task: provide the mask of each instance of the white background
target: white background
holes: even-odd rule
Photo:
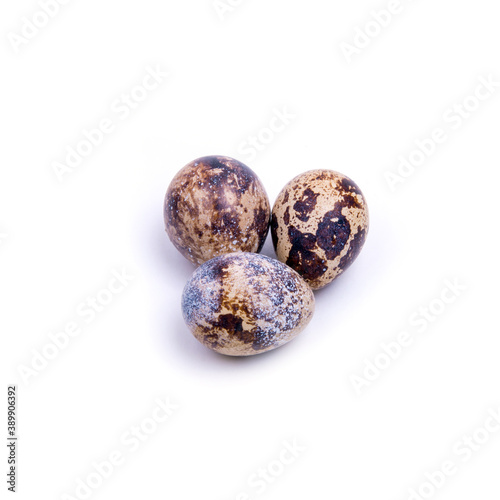
[[[492,432],[467,462],[454,448],[464,435],[477,432],[500,405],[498,319],[498,192],[500,87],[460,124],[443,119],[447,110],[474,93],[481,77],[500,81],[498,6],[491,0],[401,1],[401,11],[348,63],[342,49],[387,1],[245,0],[220,17],[210,0],[71,1],[16,52],[12,37],[41,9],[34,0],[1,3],[1,27],[0,270],[2,366],[2,437],[6,434],[6,384],[18,384],[18,499],[76,498],[75,487],[93,471],[92,464],[119,450],[125,461],[92,494],[92,498],[160,498],[221,500],[268,499],[340,498],[380,500],[409,498],[446,459],[456,464],[456,472],[428,499],[499,499],[500,432]],[[209,154],[230,155],[246,163],[261,177],[272,203],[285,182],[311,168],[331,168],[351,176],[363,190],[370,205],[371,227],[366,246],[355,264],[331,286],[317,293],[316,316],[297,340],[275,351],[243,360],[219,356],[198,343],[182,323],[180,293],[194,268],[177,253],[163,232],[162,199],[173,174],[191,160]],[[417,139],[429,138],[436,126],[446,130],[447,141],[391,191],[385,172],[397,172],[399,155],[409,156]],[[105,117],[113,120],[115,130],[60,182],[52,167]],[[83,331],[36,375],[24,379],[19,372],[69,321],[76,321]],[[76,311],[80,304],[106,287],[114,271],[124,269],[135,278],[90,324]],[[157,397],[169,397],[179,408],[132,453],[120,436],[152,415]],[[406,331],[414,342],[357,393],[352,376],[362,377],[367,362],[383,352],[381,346]],[[157,65],[170,74],[126,119],[112,107]],[[285,109],[295,117],[253,159],[242,153],[247,136],[262,133],[276,111]],[[448,278],[468,288],[441,309],[439,298]],[[420,333],[410,318],[432,302],[439,311]],[[305,448],[291,464],[277,465],[285,440]],[[251,486],[253,475],[270,464],[276,476],[264,489]],[[1,471],[6,471],[7,449],[3,446]],[[263,253],[275,255],[268,240]]]

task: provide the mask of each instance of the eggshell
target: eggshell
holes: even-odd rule
[[[273,207],[271,229],[274,247],[279,260],[285,263],[298,272],[313,289],[319,289],[329,284],[349,267],[358,256],[365,242],[369,226],[369,216],[366,201],[361,191],[354,181],[342,174],[334,171],[318,169],[301,174],[287,184],[280,193]]]
[[[295,338],[305,327],[313,316],[315,300],[312,291],[297,273],[277,260],[253,253],[232,253],[215,258],[205,263],[196,270],[186,285],[182,297],[182,308],[184,320],[195,337],[206,346],[220,353],[235,356],[247,356],[262,353],[276,348]]]
[[[268,232],[270,219],[270,205],[265,189],[256,175],[249,167],[234,159],[223,156],[207,156],[191,162],[178,172],[170,184],[165,197],[164,216],[166,232],[176,248],[193,263],[200,264],[216,256],[236,251],[253,252],[260,252]]]

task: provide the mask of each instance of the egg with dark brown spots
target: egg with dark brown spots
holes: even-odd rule
[[[313,316],[315,300],[311,289],[297,273],[279,261],[259,254],[238,252],[217,257],[205,263],[196,270],[184,288],[182,299],[182,309],[184,320],[195,337],[206,346],[220,353],[233,356],[247,356],[262,353],[279,347],[293,339],[304,329]]]
[[[257,176],[249,167],[234,159],[223,156],[206,156],[193,161],[179,171],[169,185],[164,202],[164,218],[166,231],[173,244],[187,259],[196,264],[200,264],[219,255],[237,251],[250,252],[260,252],[268,232],[270,220],[270,205],[265,189]]]
[[[286,185],[280,193],[273,207],[271,229],[274,247],[279,260],[285,263],[298,272],[313,289],[319,289],[329,284],[349,267],[358,256],[365,242],[369,227],[369,216],[367,204],[364,196],[357,184],[348,177],[335,171],[319,169],[306,172],[296,177]]]

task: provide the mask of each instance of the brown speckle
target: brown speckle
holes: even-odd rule
[[[166,232],[177,249],[187,258],[198,265],[215,256],[235,251],[256,252],[261,250],[269,228],[270,207],[266,192],[260,181],[253,171],[241,162],[225,156],[209,156],[195,160],[179,171],[170,184],[165,197],[164,214]]]
[[[335,209],[326,213],[319,225],[316,233],[317,237],[318,246],[325,251],[325,255],[328,260],[333,260],[339,256],[344,248],[349,239],[351,233],[349,221],[342,213],[341,206],[338,202]]]
[[[295,211],[299,220],[306,222],[309,220],[309,215],[314,209],[316,205],[317,201],[318,194],[314,193],[310,188],[306,188],[303,192],[301,198],[294,203],[293,208]]]
[[[300,273],[313,289],[322,288],[332,281],[351,265],[359,254],[365,241],[369,225],[368,209],[363,195],[357,184],[342,174],[329,170],[314,170],[297,176],[285,186],[279,195],[273,208],[271,230],[273,242],[278,258]]]
[[[280,262],[258,254],[241,252],[224,255],[210,260],[197,269],[185,287],[182,299],[182,310],[185,321],[196,338],[212,349],[224,354],[240,356],[252,355],[276,348],[293,339],[306,325],[312,317],[314,309],[314,296],[304,280],[294,271]]]
[[[287,206],[283,217],[284,224],[288,226],[290,221],[290,208],[291,207]]]

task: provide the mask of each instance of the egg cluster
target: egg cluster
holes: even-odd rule
[[[321,169],[306,172],[294,178],[281,190],[271,211],[267,194],[257,175],[243,163],[225,156],[207,156],[191,162],[178,172],[168,187],[164,204],[164,216],[166,232],[177,250],[198,267],[185,286],[182,298],[182,311],[185,322],[195,337],[206,346],[220,353],[235,356],[254,355],[279,347],[296,337],[312,319],[315,302],[313,292],[329,284],[349,267],[360,253],[368,233],[369,219],[366,201],[359,187],[349,178],[337,172]],[[260,254],[270,227],[278,261]]]

